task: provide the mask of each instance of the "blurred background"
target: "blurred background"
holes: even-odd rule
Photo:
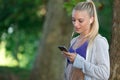
[[[0,0],[0,80],[63,80],[64,64],[65,59],[63,57],[57,47],[57,46],[62,45],[69,46],[69,40],[70,42],[73,26],[71,20],[71,15],[72,9],[76,3],[83,1],[85,0]],[[100,29],[99,32],[108,39],[110,45],[111,41],[112,29],[113,1],[114,0],[94,0],[95,4],[97,8],[98,16],[100,25]]]

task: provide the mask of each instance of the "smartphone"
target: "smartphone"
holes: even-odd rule
[[[58,47],[61,51],[65,51],[68,52],[67,48],[64,46],[58,46]]]

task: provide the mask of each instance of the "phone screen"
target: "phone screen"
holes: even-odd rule
[[[61,51],[65,51],[68,52],[67,48],[64,46],[58,46],[58,47]]]

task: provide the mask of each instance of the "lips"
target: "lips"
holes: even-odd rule
[[[76,31],[79,31],[81,29],[79,28],[75,28]]]

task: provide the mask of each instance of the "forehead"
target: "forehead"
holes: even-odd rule
[[[85,10],[80,11],[78,10],[73,10],[72,14],[72,18],[77,18],[75,19],[80,18],[89,18],[89,15],[87,11]]]

